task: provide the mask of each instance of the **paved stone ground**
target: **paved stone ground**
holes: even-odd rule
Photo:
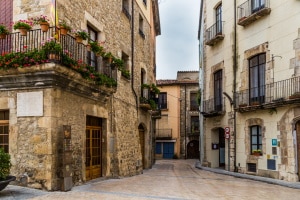
[[[152,169],[144,171],[142,175],[117,179],[112,179],[106,180],[100,179],[91,181],[81,186],[73,187],[72,191],[66,192],[48,192],[21,187],[10,185],[4,190],[0,192],[0,200],[21,200],[25,199],[36,200],[64,200],[87,199],[91,200],[96,199],[129,200],[148,200],[152,199],[171,200],[221,199],[240,200],[257,199],[266,200],[287,199],[292,200],[300,199],[300,182],[295,183],[291,183],[283,181],[260,177],[234,173],[218,169],[205,168],[201,168],[196,160],[158,160]]]

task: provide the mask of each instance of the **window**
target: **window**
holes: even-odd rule
[[[122,59],[124,63],[123,67],[127,70],[129,70],[129,56],[123,52],[122,51],[122,55],[121,59]]]
[[[99,68],[98,66],[97,57],[94,52],[90,51],[88,51],[87,56],[87,60],[89,65],[94,67],[96,71],[100,70],[97,68]],[[93,41],[97,41],[98,37],[98,32],[94,30],[94,29],[89,26],[88,25],[87,29],[90,36],[90,39]]]
[[[144,24],[144,21],[141,15],[139,17],[139,33],[142,38],[145,39],[145,36],[143,28]]]
[[[262,150],[262,141],[261,126],[255,125],[250,127],[250,131],[251,137],[250,135],[251,147],[251,151],[250,151],[252,154],[253,150],[257,150],[259,149]]]
[[[147,5],[147,0],[143,0],[144,5]]]
[[[3,148],[6,153],[10,152],[9,151],[9,111],[7,110],[3,111],[0,111],[0,148]]]
[[[265,68],[266,58],[265,54],[259,54],[259,55],[252,57],[249,61],[249,80],[250,104],[256,103],[264,103],[265,93]]]
[[[199,116],[191,116],[191,133],[199,133],[200,128],[199,125]]]
[[[222,4],[220,4],[216,9],[216,34],[222,34]]]
[[[252,13],[254,13],[260,10],[265,7],[265,0],[251,0],[251,7]]]
[[[214,107],[215,111],[222,111],[222,70],[220,70],[214,73]]]
[[[129,7],[130,9],[130,1],[128,0],[123,0],[122,5],[122,10],[126,17],[130,20],[131,18],[130,11]]]
[[[198,97],[197,93],[193,92],[191,93],[190,94],[190,110],[193,111],[197,111],[199,110],[199,106],[197,102],[198,98]]]
[[[168,109],[167,104],[167,93],[165,92],[161,93],[160,92],[158,101],[159,109]]]

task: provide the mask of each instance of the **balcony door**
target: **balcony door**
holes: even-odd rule
[[[88,64],[93,67],[94,67],[96,71],[99,71],[98,66],[97,57],[94,52],[90,51],[88,51],[87,56]],[[98,36],[98,32],[89,26],[88,27],[88,32],[90,36],[90,39],[93,41],[97,41],[98,39],[97,34]]]
[[[250,104],[259,103],[259,104],[264,103],[265,99],[265,70],[266,58],[265,54],[260,54],[253,57],[249,60],[249,81],[250,81],[249,85],[250,99]]]
[[[252,13],[254,13],[260,10],[265,7],[265,0],[251,0],[251,9]]]
[[[214,73],[214,111],[222,111],[222,92],[223,94],[222,87],[222,81],[223,83],[222,76],[222,70],[220,70]]]
[[[221,3],[218,7],[217,5],[216,12],[216,35],[221,34],[222,34],[222,5]]]

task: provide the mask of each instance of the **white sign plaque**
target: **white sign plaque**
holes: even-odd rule
[[[43,116],[43,92],[41,91],[39,92],[29,92],[17,93],[17,115],[18,117],[27,116]]]

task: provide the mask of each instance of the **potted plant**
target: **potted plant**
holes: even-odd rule
[[[77,30],[72,32],[75,34],[76,42],[81,43],[82,43],[83,40],[85,40],[89,39],[89,35],[87,31],[85,30]]]
[[[62,49],[61,44],[52,37],[52,38],[47,39],[47,41],[46,42],[42,42],[42,49],[48,57],[50,59],[58,60],[59,56],[60,52],[61,54]]]
[[[63,21],[59,23],[60,33],[60,34],[65,35],[71,30],[71,28],[64,19]]]
[[[261,156],[262,155],[262,151],[260,149],[256,149],[252,151],[252,155],[259,156]]]
[[[92,51],[97,55],[95,56],[99,56],[103,55],[103,47],[96,41],[92,41],[90,42],[89,43],[91,48],[91,52]]]
[[[2,24],[0,24],[0,39],[5,39],[6,38],[6,34],[7,35],[10,33],[6,26]]]
[[[0,191],[4,189],[9,183],[11,181],[13,181],[17,178],[14,176],[9,176],[11,164],[10,161],[10,155],[8,153],[4,152],[3,148],[0,148]]]
[[[34,23],[30,20],[20,20],[16,22],[15,22],[13,26],[14,30],[15,30],[19,29],[20,33],[22,36],[26,36],[28,31],[32,28],[33,24]]]
[[[31,20],[32,20],[34,24],[39,24],[41,26],[41,30],[44,32],[47,32],[49,28],[49,18],[48,20],[47,16],[41,15],[40,16],[32,18]]]

